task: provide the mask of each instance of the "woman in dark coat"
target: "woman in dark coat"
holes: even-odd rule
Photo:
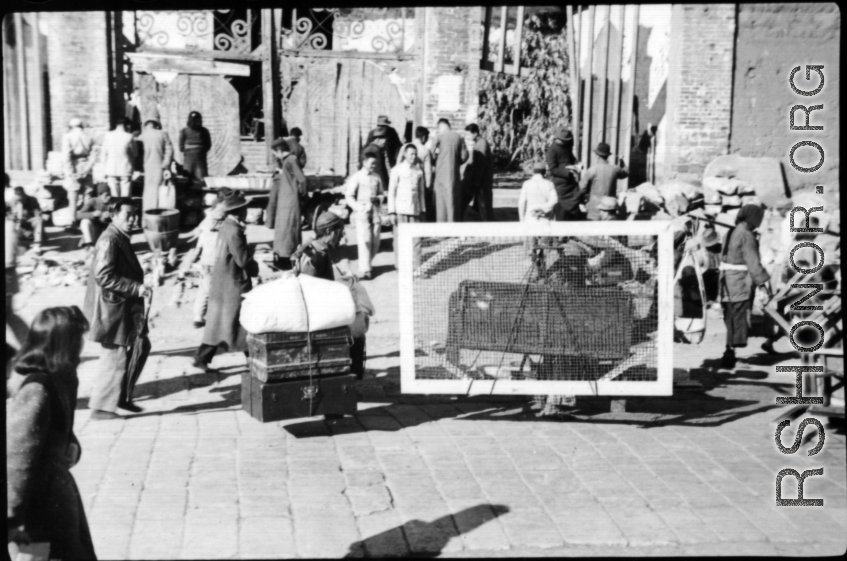
[[[274,266],[284,270],[291,269],[291,257],[301,242],[301,219],[300,198],[306,195],[306,178],[299,166],[297,158],[290,150],[288,145],[284,139],[277,139],[272,145],[274,153],[278,160],[278,171],[270,191],[267,213],[268,219],[267,226],[274,230],[273,252],[274,256]]]
[[[769,275],[761,264],[758,248],[758,243],[753,233],[761,224],[764,217],[764,209],[757,205],[744,205],[736,216],[736,226],[728,234],[721,261],[719,283],[720,296],[724,311],[724,319],[727,331],[726,350],[723,356],[721,366],[728,369],[734,368],[736,363],[735,347],[744,348],[747,344],[750,309],[755,286],[765,285],[770,293]]]
[[[178,146],[183,155],[183,168],[191,175],[197,179],[202,180],[208,175],[207,154],[212,145],[210,133],[202,124],[202,115],[196,111],[192,111],[189,115],[186,127],[180,131]]]
[[[50,544],[49,559],[96,559],[94,549],[80,494],[69,469],[79,461],[81,449],[73,430],[78,385],[77,370],[83,345],[83,336],[90,326],[79,308],[75,306],[49,308],[38,314],[13,365],[13,372],[7,386],[7,512],[9,540],[21,544],[32,542]]]
[[[209,366],[219,347],[225,352],[246,350],[246,333],[240,324],[239,318],[243,295],[252,289],[251,277],[258,276],[258,265],[253,259],[245,235],[247,207],[248,202],[240,191],[226,190],[220,207],[226,216],[218,232],[219,253],[213,268],[209,294],[209,302],[203,339],[194,359],[194,366],[209,372]]]

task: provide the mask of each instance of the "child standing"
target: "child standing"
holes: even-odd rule
[[[193,323],[196,328],[205,327],[205,315],[207,311],[212,270],[218,256],[219,244],[218,231],[225,217],[223,213],[218,209],[218,204],[222,200],[223,190],[216,195],[209,196],[206,201],[209,206],[206,210],[206,217],[190,235],[188,239],[189,242],[197,238],[197,245],[192,254],[185,262],[186,266],[190,266],[199,257],[199,267],[201,278],[199,289],[195,300],[193,313],[194,319]]]

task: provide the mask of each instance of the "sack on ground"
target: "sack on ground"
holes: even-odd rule
[[[306,275],[296,276],[292,273],[286,273],[281,278],[257,287],[245,295],[240,314],[240,323],[248,333],[283,332],[301,332],[322,330],[351,325],[355,320],[356,306],[351,293],[347,287],[339,283]]]

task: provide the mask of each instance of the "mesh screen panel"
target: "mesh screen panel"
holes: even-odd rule
[[[532,394],[540,381],[588,382],[599,395],[596,382],[623,383],[656,382],[658,378],[659,337],[658,234],[613,236],[595,235],[545,237],[521,236],[412,236],[412,244],[420,247],[421,263],[411,274],[411,323],[414,336],[414,380],[488,380],[521,382],[526,390],[508,392]]]

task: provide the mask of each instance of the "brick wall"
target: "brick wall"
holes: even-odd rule
[[[261,168],[268,166],[267,159],[266,145],[264,140],[258,142],[251,140],[242,140],[240,142],[241,154],[243,158],[242,164],[248,172],[255,173]]]
[[[839,148],[840,14],[837,4],[739,4],[732,124],[731,152],[750,157],[768,156],[778,158],[782,162],[790,189],[795,190],[813,183],[836,187],[838,183]],[[789,164],[788,153],[792,145],[801,140],[813,140],[823,147],[826,157],[824,166],[813,174],[797,172]],[[805,64],[824,64],[825,88],[813,97],[798,96],[789,89],[788,77],[792,68],[801,65],[801,71],[794,78],[798,88],[808,90],[818,86],[817,77],[810,82],[805,81]],[[789,131],[789,111],[794,104],[823,105],[823,109],[811,112],[810,125],[824,126],[824,131]],[[811,166],[819,159],[816,150],[803,148],[797,151],[796,158],[800,165]],[[805,124],[804,112],[796,111],[795,124]],[[809,161],[803,161],[803,150],[808,150]]]
[[[732,86],[736,6],[732,4],[673,5],[671,28],[671,50],[668,83],[668,118],[666,152],[662,169],[657,166],[658,180],[677,178],[685,180],[700,180],[705,167],[714,157],[728,153],[731,118]]]
[[[449,118],[455,130],[463,128],[465,124],[475,121],[478,109],[479,65],[481,57],[482,39],[482,29],[480,23],[482,15],[482,7],[439,7],[424,9],[426,21],[421,57],[423,79],[422,123],[432,129],[440,118]],[[449,111],[439,111],[439,84],[443,85],[445,81],[438,79],[443,76],[461,76],[459,108]]]
[[[47,61],[49,78],[51,133],[54,150],[60,148],[62,135],[66,132],[68,119],[79,116],[91,127],[94,135],[98,137],[108,129],[110,109],[106,16],[106,12],[54,12],[41,14],[40,18],[47,27]]]

